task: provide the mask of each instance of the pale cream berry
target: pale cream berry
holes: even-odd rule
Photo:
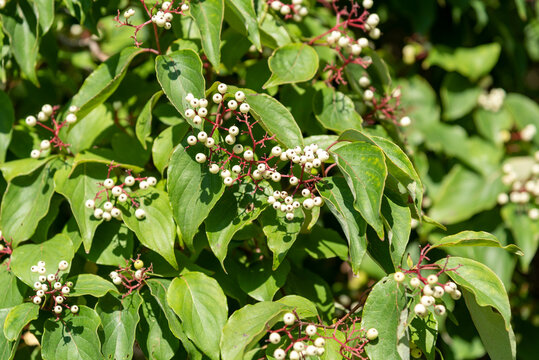
[[[444,294],[445,293],[444,289],[440,286],[435,286],[433,291],[433,295],[431,295],[435,298],[441,298]]]
[[[64,286],[63,288],[62,286],[61,292],[64,294],[69,294],[70,292],[70,288],[68,286]]]
[[[196,114],[194,110],[192,109],[187,109],[185,112],[185,116],[190,119],[193,119],[194,118]]]
[[[91,199],[90,199],[85,202],[85,206],[90,209],[95,207],[95,201]]]
[[[50,144],[51,145],[49,140],[43,140],[40,144],[40,149],[43,150],[48,150],[50,148]]]
[[[369,328],[366,335],[367,339],[372,341],[378,338],[378,332],[376,328]]]
[[[294,213],[290,212],[287,212],[285,216],[288,221],[292,221],[294,218]]]
[[[313,205],[318,207],[322,206],[323,202],[322,198],[320,197],[315,197],[313,200]]]
[[[311,194],[310,190],[305,188],[306,189],[301,190],[303,191],[301,192],[303,197],[311,196],[309,195]]]
[[[219,92],[219,93],[224,94],[227,92],[228,88],[228,86],[226,84],[222,83],[220,84],[219,84],[217,88]]]
[[[227,104],[228,108],[231,110],[236,110],[238,106],[237,102],[234,100],[230,100]]]
[[[135,178],[132,176],[127,176],[124,181],[126,185],[131,186],[135,184]]]
[[[76,305],[72,305],[74,306],[71,306],[70,311],[74,314],[78,313],[79,309],[80,308]]]
[[[242,103],[240,106],[240,112],[246,114],[244,113],[248,113],[250,109],[250,105],[246,103]]]
[[[426,308],[423,304],[417,304],[416,306],[415,304],[414,310],[415,314],[421,317],[422,317],[426,316],[428,312]]]
[[[305,349],[305,345],[302,341],[298,341],[294,343],[293,348],[295,350],[299,352],[303,351]]]
[[[434,274],[432,274],[427,277],[427,282],[429,285],[433,285],[437,283],[438,281],[438,276]]]
[[[225,139],[225,143],[227,143],[229,145],[233,145],[236,141],[236,137],[232,135],[228,134],[229,135],[226,135]]]
[[[460,291],[459,290],[455,290],[452,294],[451,292],[451,298],[454,300],[458,300],[460,299],[462,295]]]
[[[236,126],[234,125],[230,127],[228,131],[230,135],[235,136],[237,136],[239,133],[239,128]]]
[[[54,311],[56,314],[60,314],[61,313],[63,309],[62,310],[62,306],[58,305],[54,307]]]
[[[209,137],[206,141],[204,145],[208,148],[212,148],[215,144],[215,140],[211,137]]]
[[[196,137],[192,135],[187,138],[187,143],[192,146],[196,144],[198,141],[197,137]]]
[[[289,312],[290,313],[285,313],[283,317],[283,321],[285,324],[286,325],[292,325],[295,323],[296,319],[294,314]]]
[[[41,110],[44,114],[48,116],[52,115],[53,111],[53,107],[49,104],[44,104],[46,105],[43,105]]]
[[[118,197],[118,201],[121,203],[125,203],[126,202],[128,198],[127,194],[123,193]]]
[[[219,167],[217,164],[211,164],[209,168],[210,173],[215,174],[219,173],[220,168]]]
[[[415,278],[410,279],[410,285],[414,288],[416,288],[420,286],[421,282],[418,278],[414,277]]]
[[[434,297],[430,296],[422,296],[420,300],[422,305],[423,304],[426,307],[432,306],[435,302],[435,301]]]
[[[121,187],[119,186],[114,186],[111,191],[113,196],[118,197],[123,192]]]
[[[436,305],[434,308],[434,312],[438,315],[442,316],[446,313],[446,309],[444,305]]]
[[[280,342],[281,338],[280,334],[275,332],[272,332],[269,337],[269,341],[273,344],[278,344]]]
[[[109,221],[112,219],[112,216],[110,212],[106,211],[105,211],[102,216],[103,219],[108,222]]]
[[[242,153],[244,149],[243,145],[239,144],[235,144],[233,147],[233,152],[236,154],[240,154]]]
[[[140,219],[144,219],[146,216],[146,214],[144,210],[139,208],[135,212],[135,217],[140,220]]]
[[[206,141],[208,138],[208,134],[206,132],[202,131],[197,134],[197,137],[200,142],[206,142]]]
[[[56,278],[55,274],[49,274],[48,276],[47,274],[47,279],[49,282],[53,282]]]
[[[217,93],[215,94],[214,94],[212,98],[213,102],[217,104],[222,102],[223,98],[221,94]]]
[[[190,7],[189,8],[189,4],[185,3],[181,5],[181,11],[183,12],[188,11]]]
[[[225,177],[223,181],[226,186],[230,186],[232,185],[234,181],[232,177]]]
[[[317,332],[317,327],[314,325],[311,324],[306,327],[305,331],[307,335],[312,336],[316,334]]]
[[[311,356],[315,356],[317,354],[317,350],[316,346],[312,345],[308,345],[306,349],[306,355]]]
[[[244,92],[240,91],[238,91],[235,93],[235,97],[236,101],[241,102],[243,102],[245,100],[245,96]]]
[[[28,126],[33,127],[37,124],[37,120],[35,116],[29,115],[31,116],[26,117],[25,121]]]
[[[33,150],[32,150],[30,154],[31,158],[36,159],[40,157],[41,153],[39,150],[35,149]]]
[[[115,207],[110,211],[111,216],[114,218],[120,218],[122,213],[121,214],[121,210]]]
[[[434,293],[433,288],[429,285],[425,285],[423,289],[423,294],[428,296],[432,296]]]
[[[109,211],[113,208],[113,204],[110,202],[105,202],[104,206],[103,204],[103,208],[105,211]]]
[[[405,279],[405,275],[404,273],[399,271],[394,274],[394,280],[399,283],[403,282]]]
[[[34,304],[38,305],[41,304],[42,300],[41,297],[37,296],[34,296],[33,300],[32,300]]]
[[[246,150],[243,155],[245,160],[250,161],[252,161],[254,157],[254,154],[252,150]]]
[[[290,177],[289,181],[291,185],[297,185],[299,183],[299,179],[297,177],[293,176],[291,177]]]
[[[103,183],[104,187],[107,189],[112,189],[114,185],[115,184],[113,179],[109,178],[107,178]]]
[[[97,207],[94,211],[94,217],[97,219],[101,219],[103,215],[104,211],[102,209],[98,208]]]
[[[75,114],[71,113],[67,115],[65,119],[67,123],[72,124],[76,122],[77,120],[77,116]]]
[[[316,347],[321,348],[325,346],[325,339],[321,337],[317,337],[319,338],[315,339],[314,344]]]
[[[55,299],[56,303],[61,304],[64,302],[64,297],[59,295],[55,297]]]
[[[276,349],[273,354],[274,358],[278,360],[280,360],[285,359],[286,353],[283,349]]]
[[[112,280],[115,285],[119,285],[122,284],[122,280],[119,276],[112,279]]]

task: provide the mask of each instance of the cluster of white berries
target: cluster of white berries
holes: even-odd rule
[[[137,281],[143,280],[145,272],[143,268],[144,264],[142,260],[138,259],[134,261],[133,265],[135,269],[134,273],[132,275],[133,278]],[[115,285],[121,285],[123,282],[122,276],[116,271],[112,271],[109,275],[112,281]]]
[[[520,140],[527,142],[528,142],[532,141],[537,132],[537,127],[533,124],[528,124],[518,132],[518,136]],[[498,138],[499,140],[504,142],[508,142],[512,139],[511,132],[507,130],[501,130],[498,134]]]
[[[504,164],[503,169],[504,174],[501,181],[507,186],[511,187],[510,193],[500,193],[497,198],[497,200],[500,205],[504,205],[509,202],[524,205],[528,204],[529,208],[527,212],[529,217],[533,220],[539,219],[539,209],[537,206],[539,203],[539,151],[537,151],[534,156],[535,162],[531,167],[531,173],[527,174],[525,179],[519,179],[517,173],[509,163]]]
[[[96,219],[103,219],[109,222],[112,218],[121,219],[122,211],[114,205],[117,203],[126,203],[130,198],[126,190],[126,186],[131,187],[139,180],[139,187],[142,191],[157,184],[157,179],[154,177],[150,177],[143,179],[139,179],[130,175],[125,178],[123,183],[118,185],[115,182],[112,178],[108,178],[103,182],[103,186],[107,194],[107,200],[102,204],[102,208],[96,206],[96,199],[88,199],[85,204],[86,208],[94,210],[93,214]],[[139,207],[135,212],[135,217],[140,220],[144,219],[146,215],[145,211]],[[109,191],[112,196],[109,198]]]
[[[281,14],[285,16],[292,16],[293,21],[299,22],[306,16],[307,16],[309,12],[307,8],[302,5],[304,0],[292,0],[291,4],[286,4],[278,0],[274,0],[269,3],[272,9]]]
[[[484,92],[479,96],[478,101],[478,105],[486,110],[493,112],[498,112],[503,105],[506,94],[505,90],[499,88],[495,88],[488,92]]]
[[[309,336],[309,341],[295,341],[292,346],[288,355],[289,360],[297,360],[305,358],[307,356],[322,356],[325,351],[325,346],[326,340],[322,337],[317,337],[317,327],[313,324],[308,324],[305,329],[305,334]],[[288,326],[294,325],[296,321],[296,316],[292,313],[286,313],[283,317],[283,322]],[[276,345],[281,342],[281,335],[277,332],[271,332],[269,336],[269,342]],[[273,355],[275,359],[281,360],[286,358],[286,350],[279,348],[274,351]]]
[[[409,284],[414,289],[419,288],[423,285],[421,298],[419,303],[415,305],[414,310],[415,314],[421,317],[425,317],[429,312],[428,308],[432,306],[435,314],[442,316],[446,313],[446,309],[444,305],[440,304],[436,304],[436,299],[441,299],[446,293],[450,295],[453,300],[457,300],[461,298],[462,294],[457,288],[455,283],[450,281],[445,284],[438,284],[438,275],[432,274],[426,278],[427,284],[424,284],[419,278],[415,277],[411,278]],[[406,276],[403,272],[396,272],[394,275],[394,280],[398,283],[405,282]]]
[[[328,43],[332,46],[347,49],[352,55],[356,56],[360,55],[363,49],[369,47],[369,40],[365,37],[360,37],[357,41],[348,35],[344,34],[340,31],[335,30],[328,35],[326,39]]]
[[[285,191],[274,191],[273,195],[268,197],[267,201],[275,210],[287,213],[286,214],[286,219],[290,221],[294,219],[294,210],[302,206],[306,209],[309,210],[315,207],[321,207],[323,204],[323,199],[319,196],[315,196],[313,197],[310,190],[305,188],[301,191],[301,195],[305,198],[302,203],[296,200]]]
[[[2,9],[6,6],[7,2],[7,0],[0,0],[0,9]]]
[[[132,8],[129,9],[124,12],[124,15],[125,19],[129,19],[131,17],[135,15],[135,10]]]
[[[38,121],[40,122],[44,122],[50,119],[54,112],[53,106],[49,104],[45,104],[37,115],[37,117],[32,115],[26,117],[25,122],[29,127],[33,127],[37,125]],[[32,150],[30,154],[32,158],[36,159],[40,157],[42,153],[50,149],[51,145],[51,140],[42,140],[40,144],[40,148]],[[68,125],[73,124],[77,121],[77,117],[75,113],[78,111],[78,107],[73,105],[69,107],[68,113],[65,118],[65,121]]]
[[[64,307],[68,308],[72,313],[76,313],[80,310],[77,305],[69,307],[64,303],[73,286],[73,282],[66,282],[64,285],[60,280],[59,272],[67,270],[70,264],[67,261],[64,260],[59,262],[57,272],[46,275],[46,264],[44,261],[40,261],[35,265],[31,266],[31,271],[39,274],[38,281],[35,282],[33,287],[36,292],[32,299],[33,303],[37,305],[43,304],[48,294],[53,298],[54,303],[53,310],[58,315],[62,313]]]

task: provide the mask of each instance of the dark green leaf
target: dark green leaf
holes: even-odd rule
[[[511,244],[506,246],[502,246],[496,237],[489,233],[481,231],[482,232],[468,231],[463,231],[456,234],[442,238],[442,239],[433,243],[432,248],[441,247],[478,246],[498,247],[522,257],[523,253],[517,246]]]
[[[196,162],[194,159],[194,154],[192,149],[185,149],[182,145],[178,145],[171,158],[168,170],[168,188],[173,211],[174,218],[179,228],[182,240],[191,248],[193,239],[203,221],[204,221],[223,193],[224,187],[222,180],[219,176],[209,173],[207,167]]]
[[[131,359],[133,356],[133,352],[136,328],[139,321],[139,309],[143,301],[142,297],[135,291],[130,295],[122,299],[111,295],[107,295],[100,298],[96,306],[96,311],[100,318],[104,333],[103,340],[102,350],[104,358],[115,359]]]
[[[157,91],[148,101],[143,108],[137,119],[136,124],[136,134],[142,146],[146,149],[147,145],[146,143],[151,134],[152,122],[152,111],[154,107],[160,98],[164,91]]]
[[[366,223],[358,212],[354,209],[353,195],[344,178],[334,177],[324,178],[324,182],[317,184],[317,188],[330,210],[339,222],[348,241],[352,271],[357,274],[359,272],[361,263],[367,247],[366,230]]]
[[[11,139],[12,131],[12,127],[15,120],[14,109],[10,99],[5,92],[0,90],[0,164],[2,164],[5,160],[6,153],[10,143]],[[2,169],[3,173],[5,171]]]
[[[37,319],[39,312],[40,307],[32,302],[17,305],[10,310],[6,318],[4,323],[3,330],[5,337],[10,341],[14,341],[18,339],[24,327],[28,324],[33,320]]]
[[[202,75],[202,62],[197,54],[193,50],[187,49],[183,49],[167,55],[158,56],[156,60],[156,67],[157,79],[167,97],[182,116],[187,108],[188,101],[184,99],[188,93],[192,93],[196,98],[200,98],[204,96],[205,86],[205,81]],[[194,125],[191,119],[184,117],[190,124]],[[212,0],[216,2],[222,0]]]
[[[221,332],[227,320],[228,314],[228,308],[226,298],[217,281],[200,272],[188,272],[174,279],[167,292],[167,301],[169,305],[181,319],[186,334],[201,350],[213,360],[219,360],[219,342],[221,338]]]
[[[103,358],[100,350],[101,346],[97,331],[100,324],[100,319],[95,311],[81,304],[78,314],[74,315],[68,312],[63,318],[63,321],[57,321],[50,319],[45,322],[44,331],[42,339],[42,354],[43,360],[94,360],[97,358]]]
[[[354,198],[354,207],[361,213],[363,217],[376,231],[379,237],[382,238],[384,233],[382,219],[380,213],[383,190],[385,181],[387,174],[387,169],[383,152],[377,147],[364,142],[355,142],[340,147],[332,152],[334,154],[336,162],[343,173],[351,190],[353,190]]]
[[[275,270],[273,270],[270,261],[266,259],[266,261],[257,262],[244,271],[239,272],[238,277],[240,288],[253,298],[259,301],[271,301],[279,289],[285,284],[287,276],[290,270],[290,266],[288,262],[284,262]]]
[[[195,0],[190,2],[190,9],[191,15],[194,19],[200,31],[204,52],[213,66],[218,71],[220,63],[221,32],[224,14],[224,0]]]
[[[278,85],[308,81],[317,73],[319,60],[317,53],[311,46],[300,43],[291,43],[276,49],[268,60],[269,69],[273,73],[263,86],[263,88],[267,88]]]
[[[324,128],[339,132],[349,129],[362,129],[362,118],[356,111],[353,101],[347,96],[333,88],[325,87],[318,91],[316,95],[313,99],[313,110],[317,119]]]

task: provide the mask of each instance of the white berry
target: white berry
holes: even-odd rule
[[[368,329],[366,336],[368,340],[374,340],[378,338],[378,332],[376,328],[372,328]]]
[[[283,317],[283,321],[285,324],[286,325],[292,325],[295,323],[296,319],[294,314],[292,313],[285,313]]]

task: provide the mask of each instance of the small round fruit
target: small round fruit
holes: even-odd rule
[[[421,300],[421,305],[422,303],[425,307],[432,306],[435,302],[435,301],[434,297],[430,296],[422,296],[420,302]]]
[[[460,299],[462,294],[461,293],[459,290],[455,290],[451,295],[451,298],[455,300],[459,300]]]
[[[134,262],[134,268],[137,270],[142,269],[140,268],[144,267],[144,264],[142,260],[139,259]]]
[[[434,274],[432,274],[427,277],[427,282],[429,285],[433,285],[437,283],[438,281],[438,276]]]
[[[278,360],[281,360],[285,358],[286,354],[286,352],[282,349],[276,349],[273,354],[273,357]]]
[[[367,339],[372,341],[378,338],[378,332],[376,328],[369,328],[366,335]]]
[[[285,325],[292,325],[295,323],[296,319],[294,314],[289,312],[289,313],[284,314],[283,319],[283,323],[284,321]]]
[[[146,216],[146,214],[144,210],[139,208],[135,212],[135,217],[140,220],[145,218]]]
[[[319,337],[314,341],[314,345],[319,348],[323,348],[325,345],[325,339],[321,337]]]
[[[269,337],[269,341],[273,344],[278,344],[280,342],[281,338],[280,334],[275,332],[272,332]]]
[[[414,277],[415,278],[410,279],[410,286],[413,286],[411,287],[416,288],[420,286],[421,282],[418,278]]]
[[[75,314],[76,313],[78,313],[79,309],[80,308],[76,305],[72,305],[74,306],[71,306],[70,311]]]
[[[442,316],[446,313],[446,309],[444,305],[436,305],[434,308],[434,312],[438,315]]]
[[[403,282],[405,279],[405,275],[404,273],[399,271],[394,274],[394,280],[399,283]]]
[[[60,314],[61,313],[63,309],[62,310],[62,306],[58,305],[54,307],[54,311],[56,314]]]
[[[411,354],[412,358],[418,359],[422,357],[423,353],[421,349],[417,348],[410,350],[410,356]]]
[[[305,331],[307,335],[312,336],[316,334],[317,332],[317,328],[316,326],[311,324],[307,326]]]
[[[42,300],[41,297],[37,296],[34,296],[33,301],[33,303],[37,305],[41,304]]]
[[[428,312],[426,308],[423,304],[417,304],[416,306],[415,304],[414,310],[415,314],[421,317],[422,317],[426,316]]]

